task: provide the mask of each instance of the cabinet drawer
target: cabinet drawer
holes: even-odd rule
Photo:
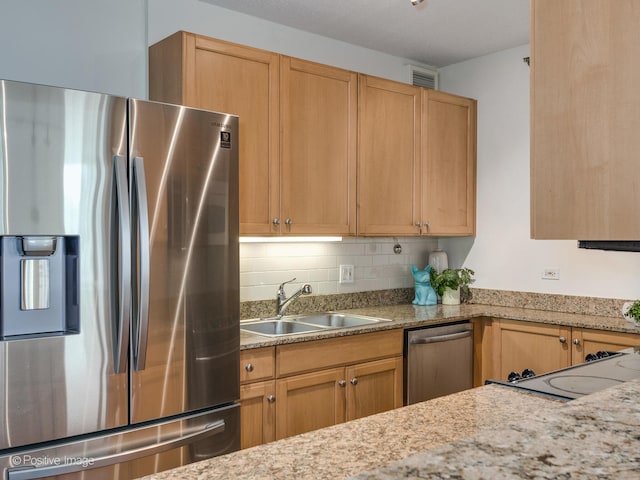
[[[331,367],[345,365],[403,354],[403,329],[396,329],[391,331],[369,333],[329,339],[278,346],[276,368],[279,377]]]
[[[240,384],[274,378],[275,374],[275,347],[266,347],[264,348],[244,350],[240,352]]]

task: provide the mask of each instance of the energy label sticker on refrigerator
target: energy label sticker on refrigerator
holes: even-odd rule
[[[231,132],[221,131],[220,134],[220,144],[221,148],[225,148],[230,149],[231,147]]]

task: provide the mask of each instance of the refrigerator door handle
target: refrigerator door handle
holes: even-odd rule
[[[145,370],[147,346],[148,330],[150,255],[150,241],[148,217],[148,208],[147,195],[143,157],[133,157],[133,198],[137,215],[137,232],[136,239],[139,255],[138,290],[138,301],[136,311],[136,323],[134,331],[135,338],[134,349],[134,370]]]
[[[116,218],[112,217],[111,229],[112,233],[112,253],[111,258],[113,281],[119,280],[115,289],[118,291],[117,317],[115,321],[114,330],[116,338],[114,342],[114,370],[116,374],[123,373],[127,371],[128,346],[129,340],[131,304],[131,256],[130,249],[131,241],[130,210],[128,194],[127,169],[126,158],[121,156],[114,156],[114,166],[115,204],[114,213]],[[117,238],[113,238],[117,229],[119,234]]]
[[[127,450],[123,452],[91,459],[90,467],[83,466],[81,462],[62,462],[58,465],[52,465],[44,467],[20,468],[8,470],[7,480],[30,480],[71,473],[85,471],[129,461],[174,449],[187,444],[194,443],[202,439],[224,432],[225,428],[225,420],[218,420],[207,425],[202,429],[189,434],[157,443],[152,443],[146,446]]]

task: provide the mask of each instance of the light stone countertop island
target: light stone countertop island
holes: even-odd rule
[[[158,480],[181,479],[185,480],[242,479],[340,479],[385,466],[391,462],[403,459],[422,451],[484,432],[491,432],[502,429],[505,424],[526,419],[534,412],[549,412],[565,405],[560,402],[494,385],[489,385],[314,431],[152,475],[144,478]]]
[[[145,477],[149,480],[278,479],[328,479],[387,480],[423,478],[436,479],[636,479],[640,478],[640,382],[628,382],[621,385],[565,403],[495,385],[489,385],[311,432]]]

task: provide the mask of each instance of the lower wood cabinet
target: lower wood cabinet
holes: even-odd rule
[[[241,447],[245,448],[369,415],[400,407],[403,401],[403,329],[393,330],[263,348],[241,351],[241,385],[240,389],[241,417]]]
[[[566,367],[570,365],[571,354],[569,345],[570,329],[562,326],[505,320],[500,320],[495,334],[494,345],[498,354],[499,367],[494,370],[500,380],[507,380],[509,373],[513,371],[521,372],[525,369],[531,369],[538,374]]]
[[[340,387],[340,381],[344,382],[344,368],[335,368],[291,377],[277,381],[277,407],[276,438],[279,439],[336,424],[345,421],[345,396],[344,387]]]
[[[267,347],[240,351],[240,384],[241,448],[247,448],[275,440],[276,397],[275,374],[275,347]]]
[[[511,371],[521,372],[525,369],[532,369],[537,375],[584,362],[586,355],[602,350],[616,351],[633,346],[640,345],[640,335],[581,328],[502,319],[493,319],[493,373],[497,379],[506,380]]]
[[[275,394],[276,390],[275,380],[260,382],[245,385],[241,385],[240,390],[241,414],[241,448],[247,448],[269,442],[275,440],[276,436],[275,422],[276,416]]]
[[[623,349],[640,345],[640,336],[636,334],[577,328],[573,328],[571,337],[572,345],[572,364],[584,363],[586,355],[602,351],[618,351]]]
[[[402,388],[403,362],[402,356],[353,365],[343,368],[334,368],[277,380],[277,409],[276,438],[279,439],[400,407],[402,406]]]

